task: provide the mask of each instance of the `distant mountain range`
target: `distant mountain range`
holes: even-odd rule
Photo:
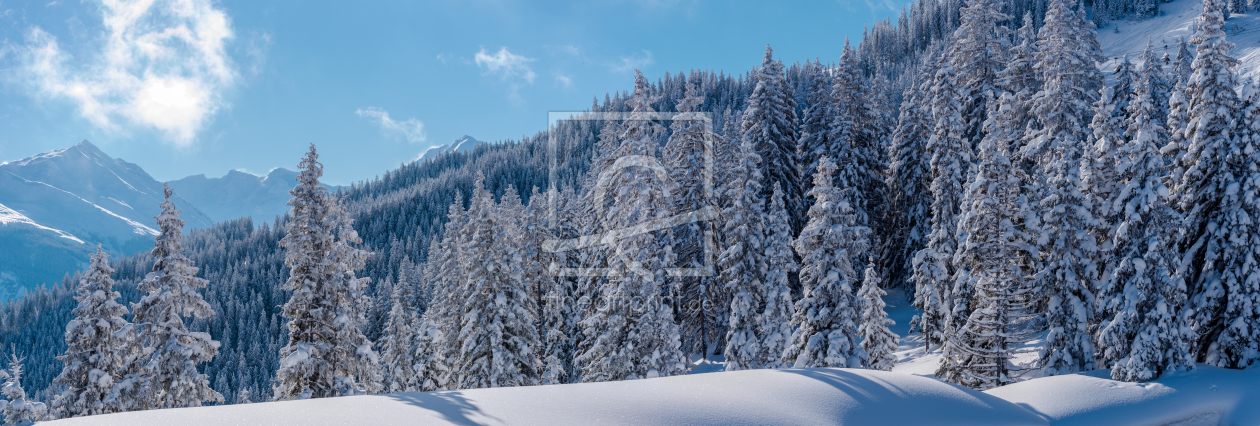
[[[453,152],[470,152],[476,149],[479,145],[483,143],[468,135],[464,135],[453,142],[449,144],[432,147],[420,156],[417,161],[434,158],[442,154]]]
[[[98,243],[113,253],[133,253],[151,247],[152,239],[158,233],[154,218],[160,211],[159,204],[163,198],[162,185],[136,165],[108,156],[87,140],[76,145],[16,161],[0,163],[0,298],[10,297],[21,288],[31,288],[40,283],[50,282],[86,263],[87,255]],[[184,211],[180,214],[189,230],[211,226],[215,221],[177,194],[174,201]]]
[[[160,212],[163,185],[137,165],[113,158],[86,140],[74,146],[15,161],[0,163],[0,301],[11,298],[24,290],[60,279],[65,274],[86,267],[89,253],[99,244],[113,254],[131,254],[150,249],[158,228],[153,217]],[[174,199],[186,223],[184,232],[211,226],[217,222],[250,216],[256,223],[270,223],[288,211],[289,190],[296,184],[297,172],[276,167],[263,177],[233,170],[218,178],[195,175],[169,182],[174,191]],[[431,148],[421,158],[432,158],[451,152],[470,152],[482,143],[468,135],[449,144]]]
[[[270,223],[278,216],[286,213],[289,209],[287,202],[291,197],[288,191],[296,185],[297,172],[277,167],[264,176],[258,176],[234,170],[219,178],[208,178],[204,175],[194,175],[168,183],[180,195],[216,221],[228,220],[248,216],[258,223]]]

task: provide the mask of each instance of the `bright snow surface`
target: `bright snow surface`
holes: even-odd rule
[[[63,420],[50,425],[390,425],[413,424],[454,425],[815,425],[846,424],[993,425],[1046,424],[1041,417],[1021,407],[989,395],[918,376],[878,371],[835,369],[796,369],[788,370],[754,370],[617,382],[364,396],[125,413]]]
[[[823,369],[754,370],[617,382],[380,395],[134,412],[54,421],[50,425],[452,425],[761,425],[846,425],[1177,425],[1260,424],[1259,370],[1225,370],[1200,365],[1199,370],[1171,375],[1156,382],[1144,384],[1118,382],[1107,379],[1107,371],[1035,379],[981,393],[912,374],[863,370]]]

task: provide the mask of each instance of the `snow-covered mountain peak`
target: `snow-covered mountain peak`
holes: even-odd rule
[[[8,263],[0,262],[0,274],[15,277],[10,280],[0,279],[0,295],[13,294],[13,285],[28,288],[57,279],[78,265],[86,262],[87,247],[99,242],[110,252],[128,254],[151,247],[153,237],[158,233],[154,218],[160,211],[159,203],[163,200],[162,185],[136,165],[111,157],[87,140],[70,147],[0,164],[0,230],[0,239],[7,243],[0,257],[22,258],[33,253],[56,262],[39,260]],[[214,222],[177,192],[173,200],[180,208],[188,230],[211,226]]]
[[[479,146],[484,143],[468,135],[464,135],[449,144],[437,146],[431,148],[419,156],[417,160],[418,161],[428,158],[434,158],[442,154],[453,152],[461,152],[465,153],[474,151]]]

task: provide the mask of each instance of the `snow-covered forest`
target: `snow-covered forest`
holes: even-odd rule
[[[834,62],[781,63],[768,45],[757,67],[741,75],[695,70],[650,80],[637,73],[632,91],[596,97],[587,111],[531,137],[433,156],[335,192],[320,184],[323,168],[315,145],[301,159],[288,214],[268,224],[242,218],[186,234],[168,187],[153,250],[113,259],[98,249],[89,268],[0,307],[0,345],[16,353],[4,389],[6,423],[153,409],[371,394],[619,381],[683,375],[703,364],[720,363],[725,371],[829,367],[891,371],[901,341],[885,308],[886,297],[905,297],[917,312],[908,326],[925,353],[940,353],[935,378],[976,390],[995,389],[1028,379],[1108,369],[1113,380],[1143,383],[1200,365],[1244,370],[1260,357],[1260,89],[1239,77],[1225,29],[1227,15],[1256,9],[1243,1],[1205,0],[1193,37],[1167,49],[1149,42],[1144,52],[1105,68],[1095,25],[1158,14],[1158,0],[1075,2],[1064,0],[918,0],[895,21],[879,22]],[[1040,351],[1029,361],[1016,360],[1016,350],[1036,340]],[[696,221],[675,220],[692,212],[712,212]]]

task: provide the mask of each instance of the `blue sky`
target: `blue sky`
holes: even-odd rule
[[[635,67],[652,79],[692,68],[744,72],[757,65],[768,42],[786,63],[813,58],[836,60],[846,36],[857,42],[864,27],[899,11],[904,0],[850,0],[834,2],[692,1],[514,2],[510,1],[340,2],[325,1],[89,0],[0,0],[0,161],[8,161],[90,140],[109,154],[136,163],[161,181],[199,173],[216,178],[235,168],[260,175],[275,167],[294,168],[309,142],[319,147],[329,183],[344,184],[370,178],[414,159],[424,150],[467,134],[484,141],[515,139],[542,130],[548,111],[586,109],[596,95],[630,88]]]

